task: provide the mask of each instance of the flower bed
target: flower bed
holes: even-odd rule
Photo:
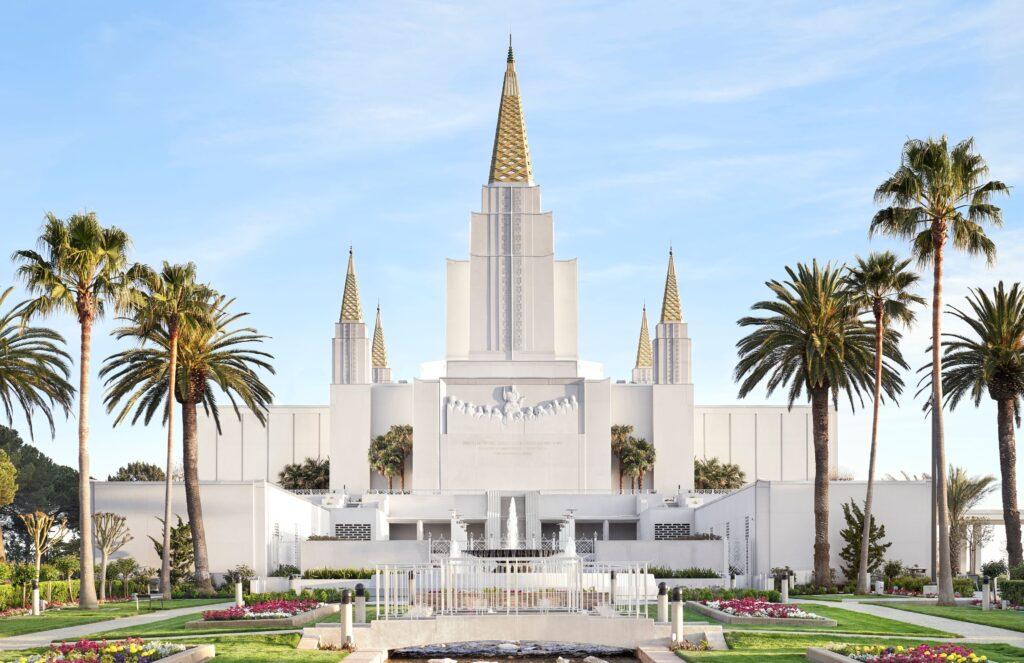
[[[870,645],[856,645],[844,644],[830,645],[824,648],[810,648],[807,652],[807,659],[821,663],[838,663],[846,661],[855,661],[863,663],[973,663],[988,661],[987,656],[976,656],[971,649],[955,644],[948,643],[936,645],[919,645],[915,647]]]
[[[48,652],[18,659],[17,663],[48,663],[109,661],[119,663],[149,663],[153,661],[165,661],[165,663],[196,663],[212,659],[214,655],[213,647],[209,645],[188,645],[155,641],[151,642],[131,638],[117,641],[100,641],[84,640],[73,643],[52,644]]]
[[[774,603],[754,598],[745,598],[741,599],[688,601],[687,606],[699,613],[725,623],[736,624],[767,625],[776,624],[830,626],[836,626],[835,620],[827,619],[813,613],[802,610],[798,606],[790,604]]]
[[[203,612],[203,620],[208,621],[247,620],[287,618],[317,609],[325,604],[318,601],[305,599],[291,600],[274,600],[243,607],[233,607],[221,610],[212,610]]]

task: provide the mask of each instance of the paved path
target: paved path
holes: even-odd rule
[[[205,604],[174,609],[160,610],[138,615],[102,621],[4,638],[0,638],[0,650],[15,650],[45,647],[52,642],[75,641],[91,634],[109,630],[118,629],[146,624],[213,609],[222,609],[232,606],[233,602],[218,604]]]
[[[1019,646],[1024,645],[1024,632],[1010,630],[913,612],[884,606],[873,605],[851,600],[840,603],[821,601],[811,601],[800,599],[793,599],[794,603],[814,604],[839,608],[952,633],[960,634],[964,640],[980,642],[1005,642]]]

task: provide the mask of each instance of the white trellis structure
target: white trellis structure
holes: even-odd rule
[[[547,613],[556,612],[614,614],[638,617],[647,617],[647,606],[655,599],[656,591],[646,562],[588,562],[576,557],[559,556],[522,558],[486,558],[468,557],[442,558],[429,563],[388,565],[378,565],[375,569],[377,619],[420,618],[436,615]]]

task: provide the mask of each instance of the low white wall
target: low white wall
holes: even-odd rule
[[[349,567],[370,568],[377,564],[421,563],[429,561],[428,541],[340,541],[336,540],[316,541],[301,541],[302,571],[317,568],[344,568]]]
[[[651,565],[678,569],[694,567],[715,569],[721,571],[724,565],[724,541],[718,540],[674,541],[599,541],[596,544],[595,558],[600,561],[646,561]]]

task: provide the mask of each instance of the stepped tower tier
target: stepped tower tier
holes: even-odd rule
[[[653,352],[649,332],[646,310],[646,306],[644,306],[642,312],[642,320],[635,364],[632,374],[632,382],[636,384],[651,384],[653,381]]]
[[[683,321],[675,269],[673,252],[670,247],[667,273],[660,321],[656,328],[656,338],[654,343],[653,366],[653,378],[655,384],[692,384],[691,363],[691,341],[688,335],[687,324]]]

